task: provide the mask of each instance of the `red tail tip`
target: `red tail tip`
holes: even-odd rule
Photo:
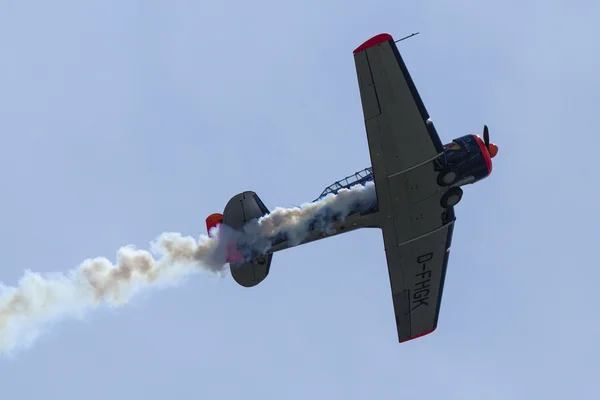
[[[206,223],[207,231],[210,237],[210,232],[212,228],[218,227],[222,223],[223,219],[223,215],[219,213],[214,213],[212,214],[206,218]]]

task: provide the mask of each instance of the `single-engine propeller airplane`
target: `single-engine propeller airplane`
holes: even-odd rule
[[[290,247],[360,228],[381,228],[383,236],[399,341],[403,342],[429,334],[436,330],[455,219],[454,206],[458,204],[463,195],[462,186],[484,179],[492,172],[492,158],[498,153],[498,147],[490,142],[488,128],[484,125],[483,138],[471,134],[454,139],[451,143],[443,145],[391,35],[385,33],[374,36],[353,51],[372,166],[328,187],[317,200],[341,189],[372,181],[375,185],[376,205],[366,210],[360,210],[332,223],[326,231],[315,227],[300,243],[292,243],[284,237],[275,241],[269,252],[245,261],[233,244],[229,251],[230,270],[235,281],[244,287],[252,287],[264,280],[268,274],[274,252]],[[206,219],[207,230],[224,223],[237,231],[251,220],[259,218],[270,212],[255,192],[247,191],[232,197],[221,214],[213,214]]]

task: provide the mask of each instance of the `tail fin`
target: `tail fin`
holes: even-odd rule
[[[207,230],[209,237],[212,237],[211,233],[211,229],[216,228],[221,224],[222,224],[223,219],[223,215],[219,213],[214,213],[212,214],[206,218],[206,224]]]
[[[223,215],[215,213],[210,216],[206,219],[207,230],[209,231],[220,224],[224,224],[236,230],[241,229],[247,222],[261,217],[269,213],[269,211],[257,195],[251,191],[246,191],[235,196],[230,199],[225,208]],[[244,262],[242,254],[237,249],[234,242],[228,245],[229,253],[227,262],[229,262],[231,273],[235,281],[242,286],[247,287],[251,287],[255,286],[264,280],[269,272],[273,254],[260,255],[249,261]]]
[[[206,218],[206,224],[207,230],[209,237],[212,237],[211,230],[214,228],[216,228],[223,223],[223,215],[219,213],[214,213]],[[234,243],[229,243],[227,246],[227,256],[226,261],[227,263],[244,261],[243,255],[236,248]]]

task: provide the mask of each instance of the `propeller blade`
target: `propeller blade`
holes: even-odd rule
[[[489,131],[487,125],[484,125],[484,130],[483,134],[484,138],[484,141],[486,148],[489,148]]]

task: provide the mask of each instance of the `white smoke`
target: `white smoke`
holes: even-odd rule
[[[237,244],[257,253],[266,252],[270,249],[274,239],[284,234],[292,246],[301,243],[309,233],[309,225],[313,224],[325,230],[335,216],[340,219],[347,217],[350,213],[368,210],[377,203],[376,194],[373,182],[368,182],[364,185],[357,185],[349,189],[341,189],[336,195],[330,194],[316,202],[304,204],[299,207],[289,208],[276,208],[267,215],[263,217],[246,224],[242,232],[226,232],[228,238],[233,237]]]
[[[5,286],[0,281],[0,354],[9,354],[18,349],[30,346],[48,324],[66,317],[81,317],[88,311],[104,304],[111,306],[123,306],[139,291],[153,287],[163,287],[175,284],[190,274],[206,271],[220,276],[226,270],[223,234],[218,229],[212,232],[212,238],[202,234],[198,240],[175,233],[163,233],[151,247],[151,251],[139,250],[129,245],[118,250],[115,264],[105,258],[88,259],[70,272],[43,275],[27,270],[16,287]],[[364,186],[356,186],[349,190],[343,189],[336,195],[330,195],[314,203],[310,203],[291,209],[276,208],[273,212],[248,225],[243,232],[244,241],[254,249],[268,249],[272,238],[281,233],[286,233],[297,244],[308,234],[308,224],[326,210],[343,218],[358,207],[373,205],[376,200],[374,187],[371,182]]]

